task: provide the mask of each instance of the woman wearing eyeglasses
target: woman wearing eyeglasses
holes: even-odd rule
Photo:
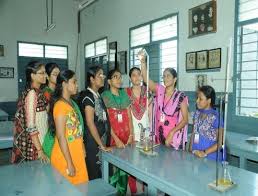
[[[102,95],[103,99],[108,111],[110,123],[111,125],[111,146],[115,146],[119,148],[123,148],[128,144],[133,142],[134,140],[134,135],[131,114],[130,107],[129,107],[131,103],[129,98],[125,90],[124,89],[120,89],[122,84],[122,76],[120,71],[113,69],[115,70],[111,70],[108,74],[108,78],[109,90],[104,91]]]
[[[84,116],[85,126],[84,143],[87,150],[87,154],[86,159],[89,177],[89,180],[91,180],[102,177],[101,169],[100,150],[109,151],[112,149],[109,147],[110,141],[110,124],[108,118],[107,111],[104,103],[99,93],[99,89],[104,86],[104,82],[105,76],[102,68],[98,66],[94,66],[89,69],[87,73],[87,80],[88,88],[84,91],[81,92],[78,100],[80,107],[81,112]]]
[[[158,143],[165,144],[166,146],[170,146],[176,149],[185,149],[185,145],[187,140],[187,135],[188,113],[188,99],[183,92],[181,92],[176,89],[177,75],[176,71],[172,68],[166,68],[163,73],[163,79],[164,85],[158,84],[151,80],[149,80],[149,89],[156,94],[156,104],[155,102],[156,114],[156,139]],[[143,74],[144,82],[147,82],[146,57],[146,55],[142,50],[138,55],[139,59],[141,63],[141,69]]]
[[[15,115],[14,140],[11,163],[20,163],[24,161],[31,161],[39,159],[43,162],[49,162],[48,158],[43,151],[42,146],[46,134],[48,129],[47,102],[40,88],[42,84],[45,84],[46,80],[46,76],[45,65],[36,61],[33,61],[28,64],[26,68],[26,84],[25,89],[22,94],[18,101],[17,107],[17,111]]]
[[[47,63],[45,67],[47,75],[47,78],[46,85],[43,90],[44,94],[44,95],[49,103],[50,99],[50,98],[53,93],[54,93],[56,86],[56,81],[57,77],[60,72],[59,66],[55,63]]]
[[[105,104],[109,115],[109,119],[111,127],[111,146],[115,146],[118,148],[125,148],[125,145],[132,143],[134,140],[134,136],[132,120],[130,106],[131,102],[125,90],[126,89],[120,89],[122,84],[122,76],[119,70],[114,69],[109,72],[107,77],[109,86],[109,90],[104,91],[102,95]],[[120,169],[116,168],[113,175],[110,180],[110,184],[118,188],[118,193],[122,195],[126,195],[127,189],[127,184],[128,178],[127,174]]]
[[[54,92],[56,87],[56,83],[57,77],[60,72],[59,66],[55,63],[47,63],[45,67],[47,76],[46,84],[44,88],[43,87],[43,92],[45,97],[49,104],[52,95]],[[51,155],[54,143],[54,137],[51,130],[48,130],[48,132],[46,134],[43,145],[42,144],[43,150],[48,157],[49,159],[51,156]]]

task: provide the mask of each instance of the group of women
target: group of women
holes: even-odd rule
[[[131,68],[129,75],[132,84],[130,88],[121,88],[122,82],[122,75],[120,71],[115,69],[108,72],[107,79],[109,88],[99,95],[99,90],[104,87],[105,76],[102,68],[97,66],[89,68],[87,72],[87,88],[77,95],[78,87],[77,80],[74,72],[70,70],[61,71],[56,63],[50,63],[46,65],[36,62],[29,63],[26,69],[26,87],[18,101],[14,132],[14,143],[12,157],[12,162],[17,163],[39,159],[43,162],[50,163],[65,177],[73,184],[80,184],[101,177],[101,151],[111,151],[113,147],[123,148],[127,145],[141,140],[142,134],[142,127],[147,127],[152,123],[151,116],[155,117],[154,129],[156,143],[163,145],[176,150],[181,149],[185,150],[187,140],[188,110],[188,98],[184,93],[176,89],[177,73],[173,68],[165,68],[163,75],[164,85],[158,84],[151,80],[147,81],[146,60],[144,53],[138,53],[141,64],[141,69],[136,67]],[[216,153],[218,146],[221,146],[223,138],[217,138],[219,132],[223,133],[223,124],[218,113],[214,108],[215,100],[215,90],[210,86],[203,86],[198,89],[196,104],[197,108],[193,117],[193,128],[189,150],[198,157],[205,157],[216,160]],[[130,187],[135,186],[137,180],[130,176],[128,181],[132,194],[138,191]],[[153,94],[153,97],[147,97],[147,91]],[[218,159],[223,160],[221,152]],[[149,89],[144,85],[148,82]]]

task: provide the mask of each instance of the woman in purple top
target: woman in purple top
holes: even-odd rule
[[[185,149],[185,144],[187,140],[187,135],[188,113],[188,99],[183,92],[181,92],[176,89],[177,75],[176,71],[172,68],[166,68],[163,73],[164,86],[156,83],[149,79],[149,89],[156,95],[155,106],[155,129],[156,139],[157,143],[161,143],[176,149]],[[139,52],[139,59],[141,62],[141,66],[144,82],[147,82],[146,59],[144,52]]]
[[[220,148],[223,140],[223,125],[224,127],[222,117],[220,121],[219,112],[214,109],[215,99],[216,95],[214,89],[210,86],[203,86],[199,88],[197,93],[198,95],[196,103],[198,108],[195,112],[193,118],[193,129],[191,137],[190,146],[189,150],[199,158],[207,157],[209,159],[216,160],[216,159],[218,145],[219,144]],[[218,157],[220,161],[224,160],[225,156],[224,157],[221,149]],[[219,131],[221,136],[217,139]]]

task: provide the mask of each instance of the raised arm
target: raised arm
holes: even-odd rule
[[[138,53],[138,57],[141,63],[141,70],[143,77],[144,82],[147,83],[147,71],[146,56],[145,52],[142,50]],[[149,90],[150,90],[155,93],[156,91],[156,86],[157,84],[149,78],[148,84],[149,86]]]

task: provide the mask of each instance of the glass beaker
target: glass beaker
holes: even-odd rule
[[[145,137],[144,140],[143,147],[143,151],[148,152],[151,150],[151,142],[149,138],[150,137]]]
[[[220,185],[227,186],[232,185],[232,182],[229,170],[228,163],[227,161],[223,161],[222,164],[222,170],[221,175],[218,181],[219,186]]]

